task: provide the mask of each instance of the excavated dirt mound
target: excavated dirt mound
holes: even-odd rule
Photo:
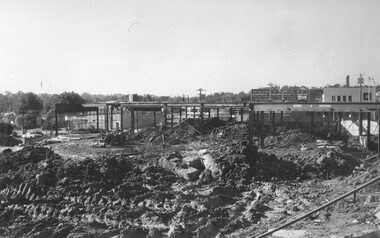
[[[1,170],[0,181],[0,235],[8,237],[16,236],[39,237],[43,232],[43,237],[65,237],[70,233],[79,233],[75,230],[80,228],[86,233],[96,229],[100,234],[107,233],[122,233],[127,226],[126,222],[131,224],[144,213],[157,222],[167,223],[172,214],[164,205],[172,207],[168,202],[175,197],[169,188],[177,179],[174,175],[157,166],[141,166],[130,161],[122,156],[107,156],[101,157],[96,160],[88,159],[81,161],[64,160],[46,148],[39,148],[27,147],[20,151],[0,155],[0,166]],[[139,203],[144,202],[149,198],[150,203],[147,208]]]
[[[1,133],[0,134],[0,146],[13,146],[17,145],[21,143],[21,140],[15,138],[15,137],[7,135],[5,135]]]
[[[100,154],[95,158],[79,160],[61,158],[48,148],[42,147],[26,147],[19,151],[0,154],[0,237],[115,237],[191,237],[214,237],[218,234],[226,235],[256,224],[266,218],[271,225],[271,212],[278,218],[279,214],[269,208],[268,204],[289,213],[308,206],[308,195],[313,198],[315,194],[325,193],[325,188],[315,188],[307,186],[310,191],[306,193],[303,188],[299,194],[294,192],[299,187],[294,181],[298,178],[331,177],[349,174],[356,165],[357,161],[337,151],[322,150],[315,154],[315,160],[307,159],[281,158],[261,152],[254,146],[247,144],[247,124],[230,124],[212,129],[204,138],[208,142],[201,148],[186,150],[182,147],[166,145],[153,147],[149,153],[135,155],[112,152]]]
[[[180,144],[189,143],[193,141],[199,140],[199,135],[200,137],[202,130],[202,125],[200,119],[187,118],[179,124],[174,126],[173,128],[169,128],[162,134],[157,129],[153,128],[146,128],[141,130],[128,140],[143,143],[153,143],[157,144],[162,143],[163,139],[170,144],[175,145]],[[205,134],[209,133],[211,131],[215,128],[222,126],[226,124],[226,122],[217,118],[208,118],[204,120],[203,130]]]

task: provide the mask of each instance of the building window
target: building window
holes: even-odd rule
[[[343,102],[346,102],[346,96],[343,96]]]
[[[332,100],[334,103],[335,99],[335,96],[332,96]]]
[[[372,101],[372,94],[370,93],[364,93],[363,96],[363,100],[366,101]]]
[[[341,100],[341,96],[337,96],[337,101],[340,102]]]
[[[352,96],[350,96],[352,95],[348,96],[348,101],[351,102],[352,102]]]

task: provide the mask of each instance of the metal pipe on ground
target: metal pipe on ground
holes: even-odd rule
[[[355,194],[360,190],[380,180],[380,176],[377,177],[350,191],[319,207],[305,214],[298,218],[297,218],[278,227],[265,233],[258,236],[255,238],[261,238],[273,234],[273,233],[293,224],[309,216],[314,213],[319,211],[331,205],[332,204],[337,202],[353,194]]]

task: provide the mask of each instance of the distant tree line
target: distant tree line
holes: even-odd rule
[[[5,92],[4,94],[0,94],[0,106],[1,120],[8,123],[13,122],[17,127],[28,129],[38,127],[52,128],[54,124],[54,109],[56,103],[62,103],[75,104],[79,103],[82,104],[86,102],[79,94],[72,92],[66,92],[59,94],[44,94],[38,95],[31,92],[25,93],[20,91],[16,93]]]
[[[64,92],[60,94],[37,94],[30,92],[25,93],[20,91],[16,93],[6,92],[0,94],[0,121],[14,123],[17,127],[28,129],[42,126],[43,128],[48,129],[53,128],[55,125],[54,114],[55,104],[60,103],[72,104],[97,103],[112,101],[128,101],[130,95],[124,94],[112,94],[108,95],[84,93],[80,94],[73,92]],[[204,102],[208,103],[229,102],[239,102],[249,100],[249,93],[242,92],[238,93],[221,92],[210,94],[202,94],[200,97],[195,94],[191,97],[187,95],[177,96],[157,96],[149,94],[139,95],[135,95],[134,100],[148,102],[188,102],[193,103]]]

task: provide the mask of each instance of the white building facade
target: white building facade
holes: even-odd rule
[[[376,102],[376,88],[373,86],[366,86],[358,87],[360,86],[356,86],[354,87],[338,87],[324,88],[323,91],[323,102],[349,103],[354,102]]]

